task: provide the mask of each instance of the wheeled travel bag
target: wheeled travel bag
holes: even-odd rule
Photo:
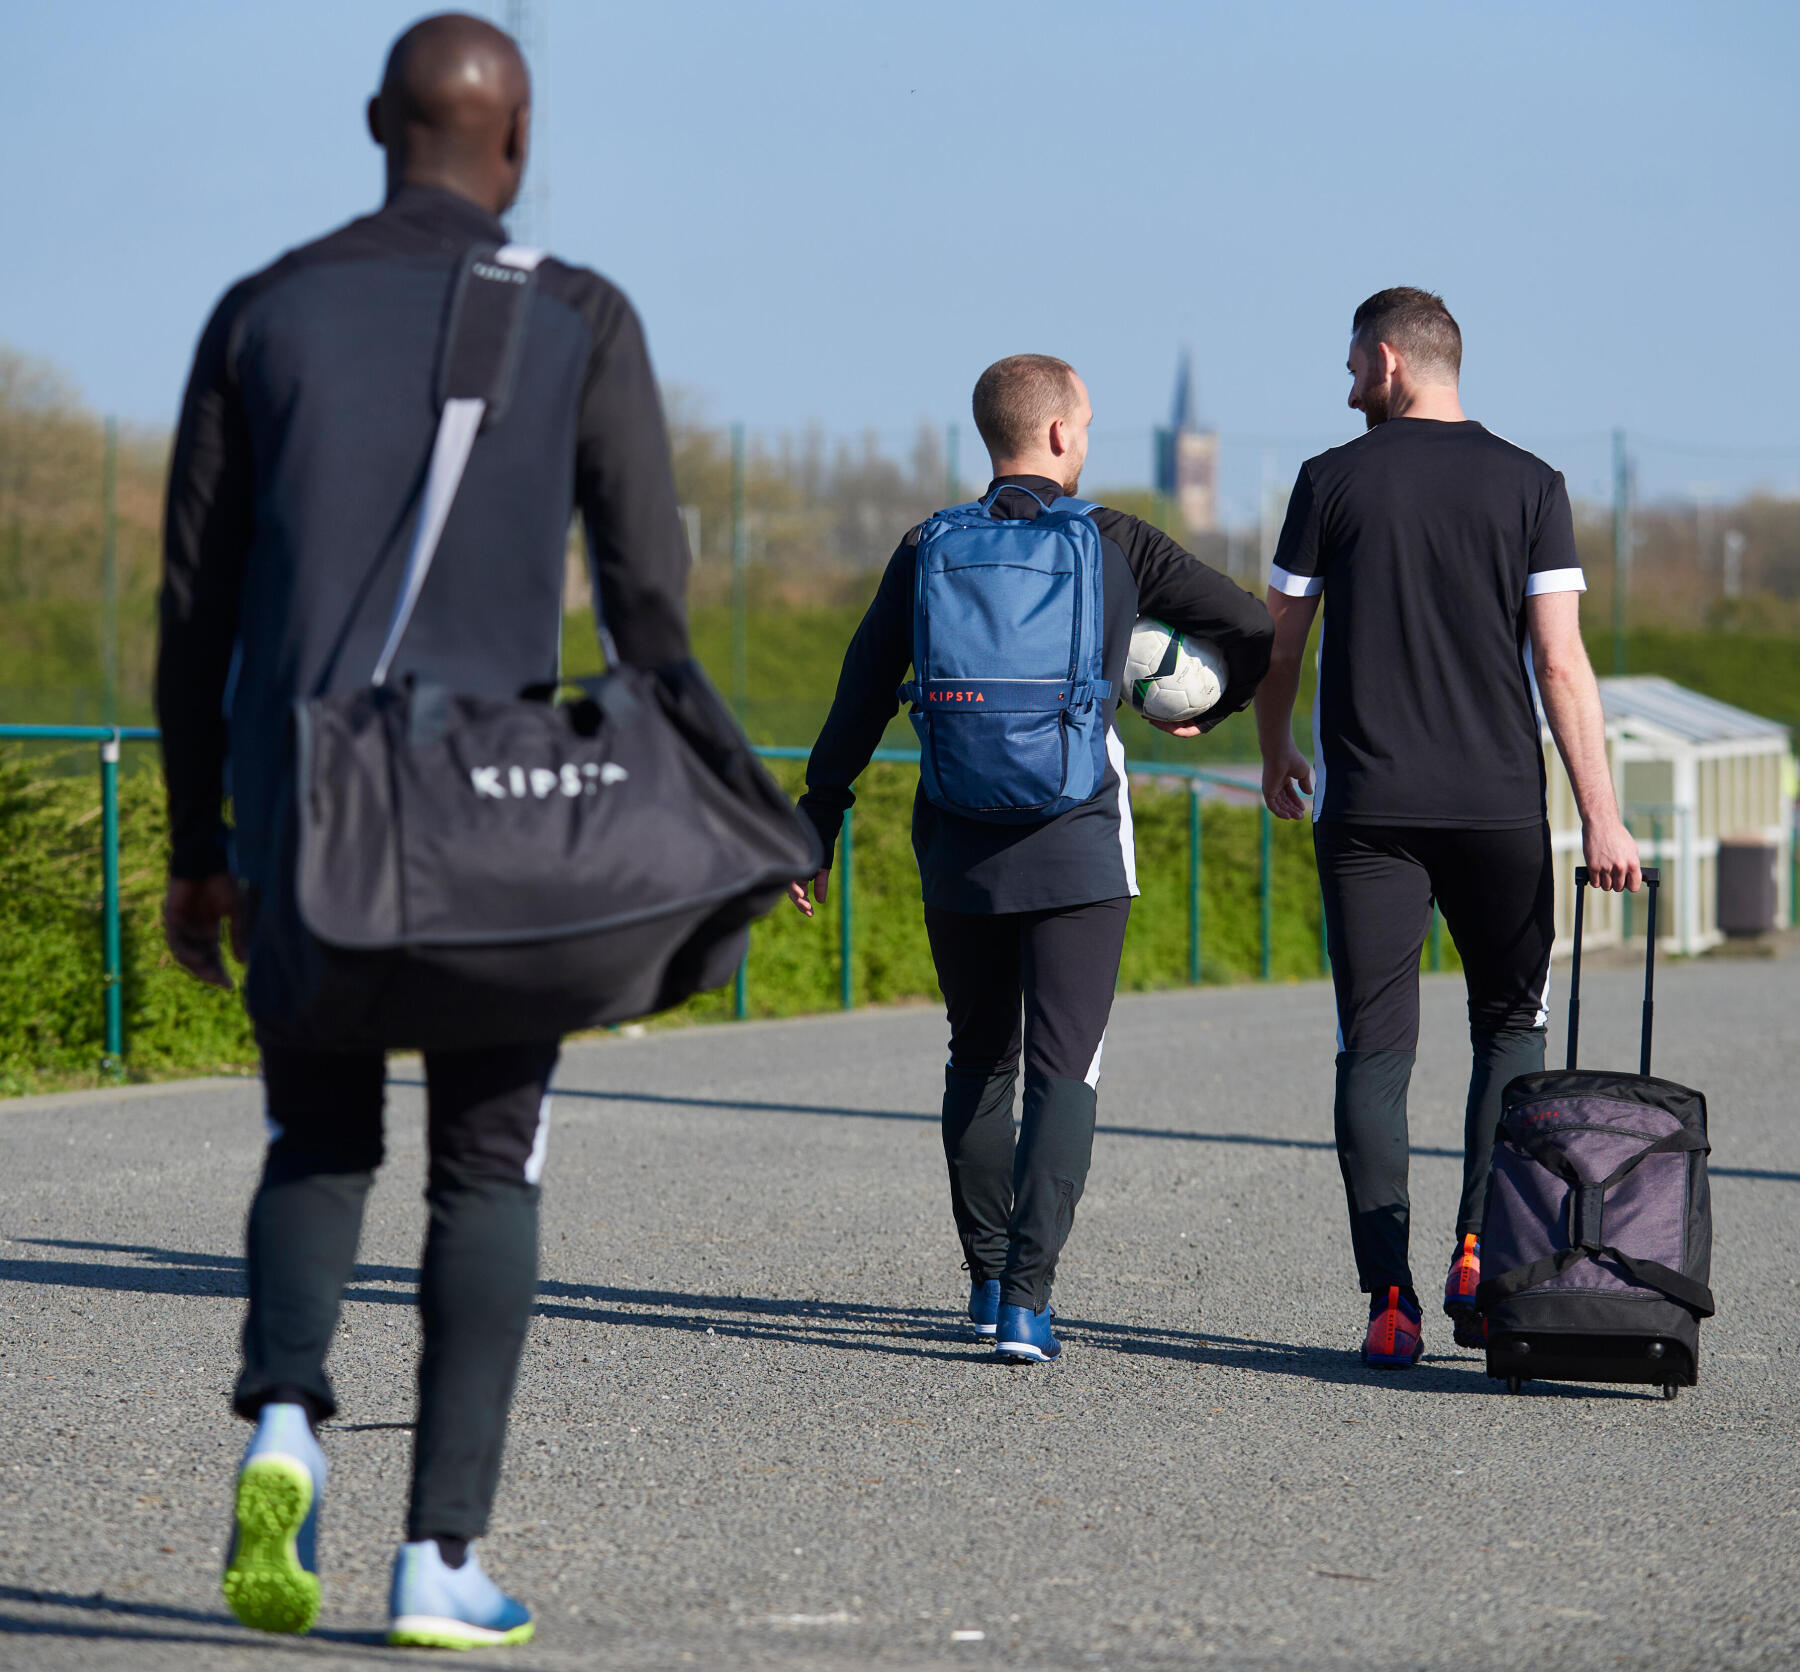
[[[273,888],[256,901],[246,1001],[266,1040],[318,1048],[471,1048],[542,1040],[663,1010],[728,979],[744,955],[748,925],[820,863],[818,837],[765,770],[697,664],[619,669],[579,685],[578,701],[556,704],[551,684],[500,701],[389,673],[422,590],[472,447],[487,417],[504,409],[536,258],[510,250],[473,252],[458,277],[439,365],[440,420],[406,568],[382,653],[366,687],[305,698],[294,706],[295,773]]]
[[[1487,1327],[1487,1373],[1516,1393],[1527,1379],[1656,1384],[1670,1400],[1697,1379],[1699,1321],[1715,1311],[1710,1288],[1711,1219],[1706,1160],[1709,1149],[1705,1099],[1700,1092],[1651,1075],[1658,870],[1642,872],[1649,889],[1645,985],[1638,1073],[1577,1069],[1581,951],[1587,870],[1578,868],[1566,1069],[1520,1075],[1505,1087],[1481,1234],[1483,1277],[1476,1298]]]

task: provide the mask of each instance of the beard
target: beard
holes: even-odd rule
[[[1378,389],[1371,389],[1365,396],[1361,406],[1367,429],[1372,429],[1387,421],[1389,417],[1389,388],[1385,384]]]
[[[1077,464],[1068,476],[1064,478],[1061,484],[1063,493],[1067,497],[1075,497],[1079,487],[1082,465]]]

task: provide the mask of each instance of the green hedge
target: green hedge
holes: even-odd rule
[[[98,774],[61,775],[68,763],[0,754],[0,1093],[98,1083],[103,1044]],[[126,1058],[132,1079],[248,1070],[255,1062],[251,1035],[237,998],[199,985],[172,963],[159,932],[159,907],[167,854],[160,774],[140,769],[120,784]],[[915,770],[906,766],[876,766],[860,781],[854,828],[854,984],[858,1004],[938,998],[923,927],[909,828]],[[1141,898],[1134,909],[1119,984],[1124,991],[1185,985],[1188,967],[1187,795],[1140,783],[1133,793]],[[1259,971],[1259,820],[1253,808],[1203,806],[1202,977],[1210,983],[1253,979]],[[785,903],[753,929],[747,980],[748,1012],[764,1018],[833,1009],[839,998],[838,901],[808,921]],[[1320,975],[1318,894],[1307,827],[1277,822],[1273,828],[1272,975],[1282,981]],[[696,998],[665,1022],[724,1020],[733,1012],[730,987]],[[798,792],[801,767],[784,762],[776,769],[790,792]],[[1445,967],[1454,967],[1454,951],[1444,938]]]
[[[97,767],[76,776],[59,775],[70,762],[0,753],[0,1091],[9,1094],[98,1082],[104,1037],[101,931],[101,821]],[[247,1069],[255,1060],[249,1025],[236,998],[203,986],[173,964],[160,933],[160,906],[168,857],[161,774],[139,771],[121,775],[120,802],[124,1017],[130,1075],[134,1080]]]

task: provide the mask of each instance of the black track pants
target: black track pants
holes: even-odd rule
[[[980,916],[925,908],[926,924],[952,1033],[943,1108],[943,1135],[955,1222],[969,1270],[977,1280],[1000,1279],[1002,1303],[1040,1308],[1047,1303],[1057,1264],[1083,1190],[1091,1156],[1101,1049],[1115,989],[1130,900],[1122,898],[1048,912]],[[1022,1057],[1024,1074],[1023,1120],[1015,1137],[1012,1105]]]
[[[484,1532],[499,1473],[509,1403],[536,1291],[538,1184],[544,1153],[547,1088],[559,1047],[553,1044],[428,1054],[428,1217],[419,1294],[423,1330],[408,1537],[478,1537]],[[384,1059],[380,1052],[303,1052],[264,1043],[262,1055],[271,1139],[247,1229],[249,1301],[234,1408],[252,1420],[270,1397],[300,1398],[319,1419],[335,1413],[335,1399],[324,1368],[344,1288],[352,1276],[366,1195],[383,1154]]]
[[[1473,1061],[1465,1114],[1464,1174],[1456,1234],[1479,1229],[1502,1089],[1511,1076],[1543,1067],[1549,962],[1554,935],[1551,853],[1547,825],[1500,831],[1321,823],[1314,830],[1339,1022],[1334,1124],[1348,1202],[1359,1282],[1370,1293],[1395,1283],[1410,1287],[1407,1094],[1419,1028],[1418,966],[1435,897],[1464,964]]]

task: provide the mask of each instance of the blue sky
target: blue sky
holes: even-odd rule
[[[1578,493],[1603,490],[1609,427],[1632,433],[1651,490],[1731,492],[1757,482],[1800,493],[1800,333],[1793,304],[1800,259],[1800,5],[1297,0],[1239,3],[789,0],[540,0],[551,245],[615,278],[639,304],[662,379],[757,429],[877,430],[897,449],[920,421],[964,421],[964,474],[973,468],[966,393],[984,363],[1022,348],[1064,354],[1088,375],[1097,411],[1093,485],[1144,478],[1150,428],[1166,413],[1178,345],[1192,343],[1203,411],[1224,433],[1229,502],[1252,507],[1261,474],[1355,431],[1341,365],[1350,310],[1367,292],[1398,281],[1440,288],[1465,328],[1467,409],[1566,468]],[[170,420],[203,315],[230,279],[378,201],[381,171],[360,116],[391,37],[420,12],[385,0],[83,2],[13,9],[7,27],[0,200],[12,245],[0,267],[0,340],[59,362],[93,405],[154,424]]]

